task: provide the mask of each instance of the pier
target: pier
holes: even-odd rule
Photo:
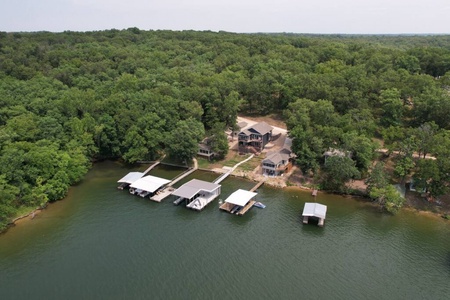
[[[219,208],[230,213],[242,216],[249,210],[251,209],[256,202],[255,200],[251,200],[258,194],[255,191],[263,184],[265,180],[261,180],[249,191],[244,190],[240,189],[231,194]]]
[[[143,172],[131,172],[127,174],[127,175],[117,181],[120,185],[119,184],[118,189],[122,190],[130,185],[139,179],[143,177],[151,170],[159,164],[160,164],[160,160],[158,160],[149,167]]]
[[[264,184],[265,180],[266,179],[262,180],[255,185],[250,191],[251,192],[255,192],[258,188]]]
[[[194,157],[193,161],[195,165],[191,168],[180,174],[173,179],[167,184],[165,188],[160,191],[156,194],[149,198],[152,200],[158,202],[160,202],[173,193],[176,190],[173,187],[174,184],[186,177],[197,170],[198,168],[198,163],[196,159]]]
[[[218,197],[221,191],[221,185],[219,184],[209,182],[196,179],[193,179],[188,182],[184,184],[173,192],[172,195],[179,197],[174,201],[175,206],[186,200],[186,207],[196,210],[200,211],[216,198]]]
[[[142,176],[144,176],[149,172],[155,167],[159,164],[160,164],[160,160],[157,161],[149,167],[144,171]]]

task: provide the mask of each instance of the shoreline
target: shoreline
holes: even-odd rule
[[[314,190],[307,186],[291,184],[293,185],[287,185],[286,183],[291,174],[281,179],[277,178],[266,177],[264,184],[274,188],[303,191],[304,192]],[[0,234],[4,233],[11,227],[15,226],[26,218],[31,216],[31,221],[37,215],[43,212],[44,209],[52,203],[48,203],[43,207],[38,207],[22,215],[16,217],[9,222],[7,227],[2,231],[0,231]],[[444,216],[445,214],[441,212],[435,212],[421,209],[410,206],[405,206],[400,209],[405,210],[422,215],[432,216],[437,218],[447,220]],[[255,182],[262,180],[255,177],[264,177],[261,175],[257,175],[241,171],[230,173],[230,176],[241,178]],[[204,168],[200,168],[198,170],[218,174],[222,174],[227,170],[215,168],[211,169]],[[329,193],[345,197],[358,198],[366,198],[360,195]],[[166,165],[183,168],[187,167],[170,163],[161,162],[162,165]],[[318,193],[328,193],[328,191],[318,190]],[[372,203],[368,199],[366,203]],[[280,184],[281,181],[285,184]],[[59,200],[57,201],[65,200],[64,199]]]
[[[279,178],[274,177],[274,179],[278,179],[278,181],[273,180],[271,181],[272,178],[268,177],[264,184],[264,185],[268,185],[273,188],[278,188],[282,189],[303,191],[304,192],[313,190],[313,188],[301,185],[288,185],[286,184],[291,174],[289,174],[281,180],[285,181],[283,186],[279,184]],[[439,219],[448,220],[444,217],[445,213],[443,212],[436,212],[427,210],[423,210],[407,204],[408,205],[403,206],[400,211],[404,210],[410,212]],[[344,194],[337,194],[322,190],[318,190],[318,193],[324,193],[346,197],[362,199],[368,204],[372,204],[376,206],[370,199],[362,195]],[[258,183],[259,179],[255,177],[263,177],[260,175],[253,176],[246,172],[234,172],[229,176],[246,179]],[[224,173],[216,168],[208,169],[203,168],[198,170],[216,173],[217,174],[221,174]]]

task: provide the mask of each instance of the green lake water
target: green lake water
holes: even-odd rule
[[[332,195],[318,194],[317,201],[328,206],[325,228],[301,224],[301,212],[305,202],[315,200],[309,193],[290,189],[283,190],[266,187],[259,188],[257,199],[268,206],[264,209],[254,208],[241,217],[219,211],[217,199],[201,212],[192,211],[182,206],[174,206],[170,198],[158,203],[118,190],[116,181],[131,170],[113,162],[95,164],[83,182],[72,188],[66,199],[51,205],[32,220],[26,220],[0,236],[0,299],[450,299],[450,222],[439,218],[405,211],[396,216],[383,215],[365,201]],[[239,188],[250,189],[255,183],[230,177],[222,182],[222,200]],[[170,179],[180,173],[181,169],[158,167],[149,174]],[[216,174],[197,171],[186,180],[196,178],[211,181],[217,178]]]

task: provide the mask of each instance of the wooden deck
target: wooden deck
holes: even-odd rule
[[[244,215],[249,209],[253,207],[253,205],[257,202],[254,200],[250,200],[238,213],[237,211],[236,215]],[[231,213],[231,211],[235,205],[230,203],[224,202],[219,208],[230,213]]]
[[[255,185],[250,191],[251,192],[255,192],[260,186],[264,184],[265,180],[266,179],[262,180]]]
[[[241,215],[240,216],[245,214],[249,209],[253,207],[254,203],[256,203],[256,201],[254,200],[252,200],[248,202],[247,205],[244,206],[237,214],[237,215]]]
[[[221,204],[219,208],[222,210],[229,212],[231,212],[231,211],[234,206],[233,204],[227,202],[223,202],[225,203]]]
[[[167,187],[158,192],[150,198],[152,200],[158,202],[160,202],[172,193],[175,189],[172,187]]]

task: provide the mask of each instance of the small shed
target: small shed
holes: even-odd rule
[[[303,212],[302,217],[303,215],[303,224],[308,224],[310,218],[313,218],[318,219],[318,226],[323,227],[326,216],[327,208],[327,206],[317,203],[310,203],[306,202],[304,206]]]
[[[130,189],[134,189],[140,191],[140,195],[144,197],[150,194],[154,193],[163,186],[170,182],[170,180],[149,175],[147,175],[135,181],[131,184],[130,185]]]
[[[117,181],[121,185],[117,188],[122,189],[128,186],[136,181],[144,175],[144,173],[142,172],[130,172],[125,176]]]
[[[257,193],[241,189],[239,189],[232,193],[225,201],[220,207],[220,209],[227,211],[231,213],[243,214],[251,208],[255,202],[253,199],[257,194]]]

